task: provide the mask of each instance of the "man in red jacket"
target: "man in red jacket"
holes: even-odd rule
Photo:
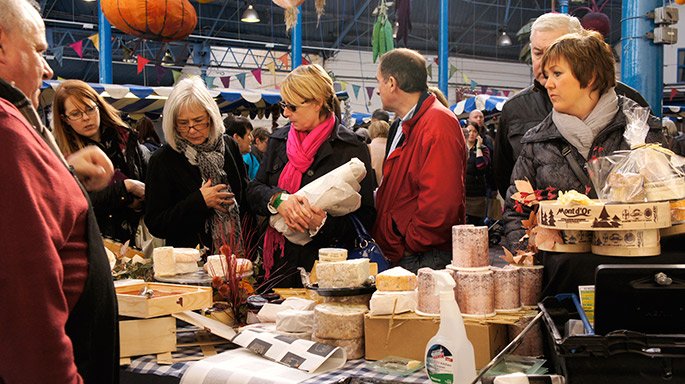
[[[466,156],[466,147],[463,135],[454,133],[461,131],[457,118],[427,90],[426,59],[416,51],[405,49],[395,49],[382,56],[377,72],[378,90],[384,109],[395,113],[398,118],[390,129],[383,171],[383,180],[376,195],[377,217],[374,227],[374,237],[388,258],[394,263],[416,273],[420,267],[442,269],[451,262],[452,246],[451,226],[465,222],[465,203],[464,180]]]

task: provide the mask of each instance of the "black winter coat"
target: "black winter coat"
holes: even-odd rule
[[[586,193],[586,187],[578,178],[573,171],[562,153],[563,148],[569,144],[573,155],[581,167],[585,170],[586,161],[578,151],[565,140],[553,122],[551,113],[536,127],[527,132],[521,141],[521,153],[513,169],[512,180],[529,180],[533,188],[543,190],[549,186],[554,187],[561,191],[575,190],[581,193]],[[618,150],[630,149],[623,136],[626,125],[626,118],[623,112],[623,106],[634,101],[619,95],[619,110],[613,120],[595,137],[588,157],[608,155]],[[524,208],[524,213],[517,213],[514,209],[514,203],[510,196],[516,192],[516,188],[512,181],[507,193],[505,212],[503,218],[505,233],[505,244],[509,249],[518,248],[516,244],[525,232],[520,222],[529,217],[530,210]],[[652,115],[649,121],[650,129],[646,139],[648,143],[663,143],[664,139],[661,129],[661,122]],[[601,155],[596,149],[602,148]]]
[[[487,174],[490,167],[490,155],[491,157],[490,149],[485,145],[482,146],[483,156],[486,163],[484,169],[477,169],[477,149],[475,145],[469,151],[468,155],[469,155],[466,166],[465,186],[466,196],[471,197],[485,197],[487,190]]]
[[[122,242],[129,240],[133,244],[140,218],[143,214],[142,210],[136,211],[128,206],[134,201],[134,196],[127,192],[123,179],[127,178],[145,182],[147,163],[142,148],[138,142],[137,134],[128,127],[104,127],[100,142],[85,140],[88,145],[95,145],[101,148],[112,162],[115,170],[113,181],[109,186],[102,190],[88,192],[102,234]],[[123,151],[120,143],[125,140]]]
[[[545,87],[536,81],[531,85],[508,100],[503,107],[498,129],[496,134],[495,145],[496,150],[493,159],[495,182],[502,197],[505,197],[510,184],[514,165],[521,152],[522,145],[521,140],[525,133],[542,122],[550,113],[553,107]],[[636,102],[643,107],[650,107],[645,99],[634,89],[622,83],[617,82],[615,90],[618,95],[623,95]]]
[[[200,189],[203,183],[199,168],[190,164],[185,155],[176,151],[168,145],[164,145],[151,156],[146,183],[146,209],[145,222],[151,234],[157,237],[166,239],[166,245],[177,247],[195,247],[199,244],[212,249],[212,239],[210,230],[205,227],[206,221],[212,213],[212,209],[207,207]],[[241,218],[249,214],[245,198],[245,193],[247,186],[247,177],[238,146],[230,137],[224,136],[225,145],[224,168],[232,191],[239,206]]]
[[[367,172],[366,177],[362,180],[360,193],[362,197],[361,207],[354,213],[370,232],[375,216],[373,192],[375,188],[375,174],[371,166],[370,156],[367,145],[360,141],[353,132],[338,123],[327,141],[321,145],[309,170],[302,175],[301,188],[355,157],[364,162]],[[280,250],[275,250],[273,271],[279,269],[275,276],[280,276],[293,273],[297,267],[304,267],[308,272],[312,269],[314,262],[318,257],[318,248],[335,246],[351,248],[356,234],[348,216],[334,217],[329,215],[324,225],[310,243],[302,246],[291,243],[286,239],[284,257],[280,258]],[[286,144],[290,125],[276,130],[271,136],[262,162],[255,179],[251,181],[248,190],[248,201],[254,212],[268,217],[272,215],[266,207],[273,195],[284,190],[277,186],[279,177],[288,160],[286,153]],[[292,275],[277,286],[301,286],[299,275]]]

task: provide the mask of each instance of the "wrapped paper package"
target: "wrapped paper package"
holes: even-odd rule
[[[617,151],[605,156],[590,160],[588,166],[591,178],[600,199],[604,202],[629,203],[653,201],[677,200],[685,197],[685,175],[682,170],[685,165],[685,159],[656,143],[645,143],[649,127],[647,121],[649,117],[649,108],[633,108],[624,110],[628,122],[623,136],[632,149],[621,151]]]
[[[362,161],[357,158],[353,158],[348,162],[324,175],[308,184],[294,194],[306,197],[311,205],[317,206],[332,216],[342,216],[357,210],[361,204],[361,196],[358,192],[361,188],[360,182],[366,175],[366,169]],[[270,225],[285,236],[290,242],[300,245],[308,244],[314,234],[297,232],[290,229],[285,222],[285,220],[279,213],[270,217]]]

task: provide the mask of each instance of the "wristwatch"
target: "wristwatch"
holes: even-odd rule
[[[284,192],[282,192],[278,194],[275,199],[273,205],[273,206],[276,210],[280,205],[282,203],[288,199],[290,195]]]

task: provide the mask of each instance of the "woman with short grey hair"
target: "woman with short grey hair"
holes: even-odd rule
[[[167,144],[155,152],[150,159],[146,183],[147,203],[145,222],[153,235],[166,239],[166,244],[178,247],[195,247],[199,244],[217,254],[223,243],[240,245],[241,217],[246,214],[244,201],[247,182],[246,173],[238,146],[233,140],[224,135],[224,128],[219,108],[200,78],[188,78],[179,82],[171,92],[163,110],[163,130]]]

